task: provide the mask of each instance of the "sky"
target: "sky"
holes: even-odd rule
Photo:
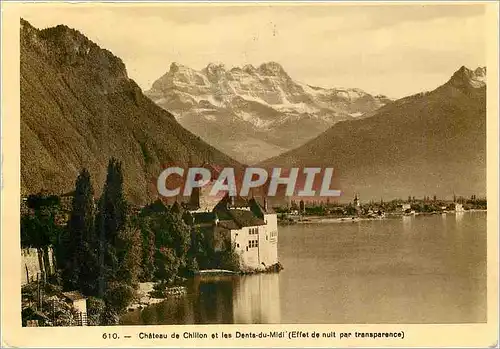
[[[485,6],[481,4],[454,4],[420,5],[416,4],[386,5],[372,3],[368,5],[337,3],[323,4],[253,5],[249,3],[232,5],[170,4],[155,4],[147,6],[132,6],[121,3],[100,4],[67,4],[63,6],[52,4],[34,4],[22,6],[21,16],[39,29],[62,24],[77,29],[100,46],[109,50],[124,61],[129,75],[144,90],[149,89],[154,81],[167,72],[171,63],[176,62],[198,70],[210,63],[222,63],[228,68],[250,64],[257,66],[265,62],[274,61],[280,63],[293,79],[313,86],[359,88],[373,94],[382,94],[395,98],[433,89],[447,81],[451,75],[463,65],[472,69],[486,65]]]

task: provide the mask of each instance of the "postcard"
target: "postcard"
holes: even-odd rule
[[[2,346],[10,347],[498,347],[498,2],[363,2],[83,2],[2,2]]]

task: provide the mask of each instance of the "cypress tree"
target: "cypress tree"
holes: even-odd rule
[[[97,240],[95,235],[94,218],[94,206],[93,189],[90,174],[87,169],[83,169],[80,173],[75,183],[75,189],[70,217],[68,224],[68,231],[66,245],[67,264],[65,269],[66,279],[72,287],[80,289],[85,294],[95,294],[97,258],[96,250],[97,246]]]
[[[122,164],[114,158],[109,161],[106,181],[100,202],[100,213],[103,220],[105,235],[105,240],[115,246],[118,236],[119,232],[123,230],[125,226],[127,215],[127,204],[124,196]]]
[[[96,219],[96,229],[99,233],[99,270],[98,293],[100,297],[103,297],[106,289],[107,280],[116,280],[116,274],[120,266],[118,251],[121,245],[119,238],[125,227],[127,218],[127,204],[124,195],[122,165],[117,159],[111,158],[108,164],[107,176],[102,195],[99,201],[98,213]]]

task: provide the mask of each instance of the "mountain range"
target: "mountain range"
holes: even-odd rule
[[[351,200],[355,193],[360,193],[362,199],[399,198],[406,199],[409,195],[420,197],[425,196],[451,197],[454,193],[465,196],[486,194],[486,68],[482,67],[472,70],[463,66],[455,72],[449,80],[434,90],[399,99],[380,108],[371,116],[363,119],[338,122],[316,138],[297,148],[263,162],[262,166],[271,167],[277,166],[292,167],[308,166],[335,167],[334,181],[343,192],[344,200]]]
[[[69,192],[74,189],[75,180],[80,169],[85,166],[91,173],[96,194],[100,192],[104,183],[109,159],[115,157],[123,162],[126,193],[130,201],[138,204],[145,203],[156,196],[156,178],[165,164],[174,163],[183,166],[208,162],[238,167],[239,163],[206,143],[197,136],[186,130],[176,121],[173,115],[159,107],[144,95],[136,83],[128,77],[125,65],[120,59],[91,41],[79,32],[64,25],[38,30],[25,21],[21,19],[20,40],[20,66],[21,190],[24,195],[44,190],[59,193]]]
[[[21,19],[20,53],[21,161],[21,195],[45,190],[60,193],[72,191],[79,170],[84,166],[91,172],[96,194],[103,188],[109,158],[115,157],[123,162],[126,192],[130,201],[141,205],[156,197],[156,178],[167,163],[185,166],[207,163],[242,168],[242,164],[233,158],[267,167],[334,167],[335,182],[347,201],[357,192],[362,200],[414,196],[484,195],[486,191],[486,68],[469,69],[461,66],[447,82],[433,90],[393,101],[383,96],[373,96],[357,89],[327,89],[314,87],[292,80],[279,64],[271,62],[258,67],[248,66],[226,70],[223,66],[211,64],[199,72],[175,63],[145,94],[128,75],[122,60],[94,43],[79,32],[64,25],[39,30]]]
[[[166,73],[152,84],[152,88],[144,93],[161,107],[173,113],[181,125],[216,147],[243,163],[251,164],[287,151],[303,144],[321,133],[337,122],[361,118],[388,103],[390,99],[381,95],[373,96],[359,89],[333,88],[328,89],[309,85],[295,81],[287,73],[279,63],[269,62],[256,67],[249,65],[227,69],[221,64],[210,64],[198,71],[177,63],[172,63]]]

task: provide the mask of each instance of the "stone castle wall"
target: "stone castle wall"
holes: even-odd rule
[[[26,284],[32,281],[36,281],[37,275],[41,276],[42,270],[45,270],[44,264],[48,266],[47,275],[52,275],[55,271],[53,252],[53,250],[50,246],[48,249],[48,256],[46,256],[46,261],[43,260],[44,256],[38,252],[36,248],[23,248],[21,251],[21,275],[22,285]]]

